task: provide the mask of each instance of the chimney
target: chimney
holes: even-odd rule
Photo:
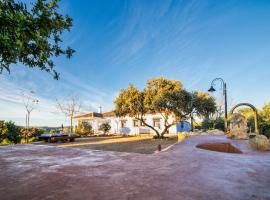
[[[102,107],[100,105],[98,108],[98,113],[102,113]]]

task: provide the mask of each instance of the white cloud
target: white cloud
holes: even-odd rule
[[[56,98],[63,100],[69,96],[73,96],[82,103],[82,108],[81,112],[97,111],[97,108],[101,105],[104,111],[111,110],[112,108],[112,99],[109,92],[102,91],[84,82],[78,78],[68,73],[64,73],[63,79],[54,83],[50,76],[38,76],[43,78],[37,78],[32,74],[30,79],[25,77],[27,73],[23,73],[24,70],[19,70],[10,76],[1,75],[0,84],[0,119],[15,121],[18,125],[24,125],[25,123],[26,110],[23,103],[22,93],[28,92],[34,88],[35,94],[33,96],[39,100],[39,104],[35,108],[31,114],[30,124],[34,126],[60,126],[62,123],[66,125],[70,122],[56,109]],[[43,75],[47,73],[34,71],[33,73],[44,73]],[[25,84],[21,84],[25,81]]]

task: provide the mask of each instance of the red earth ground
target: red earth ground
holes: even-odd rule
[[[270,199],[270,152],[252,151],[246,147],[247,141],[235,141],[227,139],[223,136],[193,136],[188,139],[175,145],[168,150],[157,154],[148,155],[131,153],[109,152],[69,148],[64,148],[33,144],[8,146],[0,147],[0,200],[13,199],[49,199],[57,200],[82,199],[115,199],[119,200],[123,199],[180,200],[191,200],[195,199],[206,200],[239,200],[258,199],[265,200]],[[196,148],[196,145],[211,142],[229,142],[243,152],[242,154],[217,152]]]

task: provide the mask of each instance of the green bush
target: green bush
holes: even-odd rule
[[[5,144],[10,142],[15,144],[20,142],[21,138],[20,133],[20,128],[17,126],[16,126],[14,122],[10,121],[6,122],[2,121],[0,121],[0,137],[1,143],[5,143]]]
[[[214,125],[214,129],[218,129],[224,131],[225,131],[224,119],[222,118],[218,118],[215,120],[213,120]]]
[[[5,122],[4,121],[0,121],[0,143],[2,143],[2,142],[5,138],[5,134],[7,127],[6,129]]]
[[[201,128],[205,131],[211,129],[218,129],[223,131],[225,130],[224,123],[224,119],[222,118],[219,118],[215,119],[206,119],[202,121]]]
[[[111,129],[111,125],[107,122],[105,122],[101,124],[99,128],[99,130],[103,131],[104,135],[105,134]]]
[[[7,145],[14,144],[6,138],[2,140],[1,145]]]
[[[26,140],[24,139],[26,138],[22,138],[21,140],[21,144],[32,142],[39,141],[39,139],[35,137],[31,137]]]
[[[201,126],[204,131],[211,129],[213,129],[213,124],[214,126],[213,120],[209,119],[205,119],[204,121],[203,119]]]
[[[60,130],[56,129],[51,129],[49,132],[52,134],[56,133],[60,133]]]
[[[94,134],[94,130],[93,132],[92,127],[90,123],[86,122],[81,122],[83,123],[79,123],[79,124],[76,129],[76,131],[75,129],[76,134],[83,136],[89,136]]]

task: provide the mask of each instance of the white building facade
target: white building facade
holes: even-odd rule
[[[155,134],[154,130],[148,127],[143,125],[140,121],[135,119],[131,117],[122,117],[120,118],[116,116],[114,112],[97,113],[93,112],[94,113],[89,113],[82,115],[75,116],[74,119],[77,120],[77,125],[80,123],[85,122],[90,123],[92,127],[94,132],[99,133],[99,128],[102,123],[107,122],[110,124],[111,128],[110,133],[119,134],[129,134],[133,135],[146,134]],[[144,117],[146,123],[152,126],[156,129],[161,132],[164,128],[164,118],[159,114],[146,114]],[[174,135],[178,133],[181,128],[182,124],[180,123],[169,128],[169,134]],[[173,122],[173,118],[171,115],[168,120],[168,124]]]

